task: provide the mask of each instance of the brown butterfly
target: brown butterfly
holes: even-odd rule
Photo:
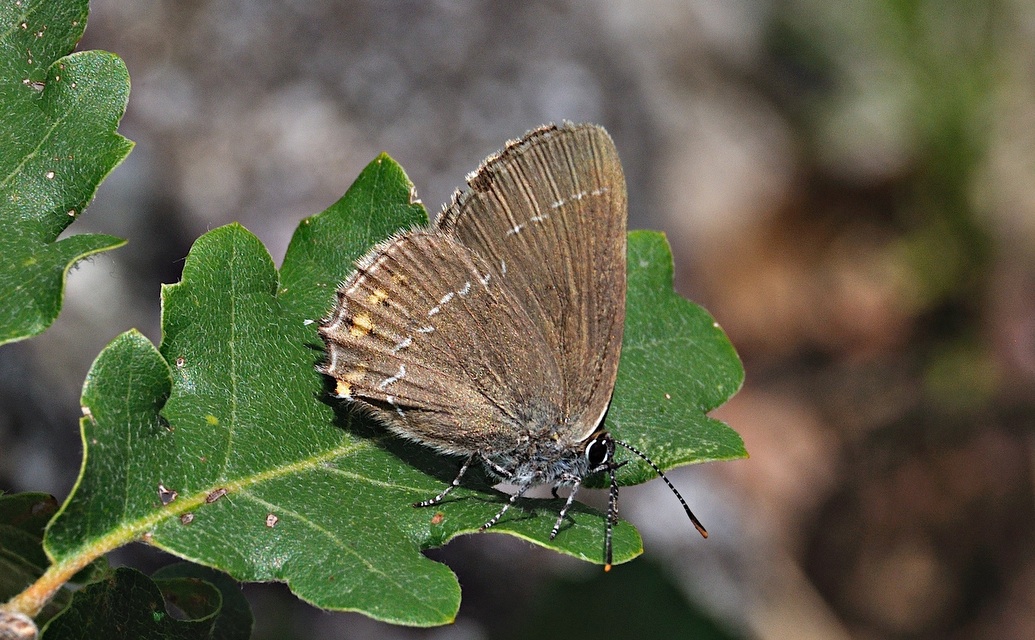
[[[611,532],[617,520],[616,443],[643,458],[664,478],[661,470],[642,453],[602,429],[617,375],[625,315],[627,199],[623,170],[611,137],[600,126],[566,124],[537,128],[487,160],[468,179],[468,190],[457,193],[433,226],[406,231],[379,244],[358,261],[355,272],[339,287],[337,304],[318,329],[327,346],[327,359],[318,369],[337,380],[336,395],[365,408],[396,434],[448,454],[467,457],[455,480],[436,497],[414,504],[421,507],[441,503],[475,461],[518,489],[482,529],[490,528],[531,487],[544,484],[572,489],[549,536],[555,538],[585,477],[608,471],[611,487],[605,539],[605,568],[612,566]],[[708,535],[672,484],[665,478],[702,535]]]

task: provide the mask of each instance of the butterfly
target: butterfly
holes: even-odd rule
[[[481,530],[494,526],[512,505],[535,485],[571,489],[549,536],[556,538],[584,480],[595,473],[610,473],[610,492],[605,534],[605,570],[610,570],[612,529],[617,522],[616,444],[646,460],[672,489],[701,535],[707,532],[660,468],[634,447],[615,438],[602,427],[617,377],[625,317],[627,197],[624,175],[614,143],[602,126],[569,123],[540,127],[486,159],[431,226],[405,231],[377,245],[357,262],[355,271],[338,287],[336,304],[319,328],[328,355],[318,369],[335,380],[335,395],[363,408],[396,435],[465,460],[454,480],[440,493],[413,506],[424,507],[441,503],[473,464],[481,464],[491,474],[517,489]]]

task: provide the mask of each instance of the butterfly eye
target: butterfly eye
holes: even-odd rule
[[[590,469],[597,469],[609,461],[614,446],[609,444],[610,436],[606,433],[602,433],[593,438],[586,446],[585,455]]]

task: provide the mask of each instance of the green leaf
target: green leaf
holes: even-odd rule
[[[11,494],[4,494],[0,491],[0,526],[11,527],[37,537],[42,538],[46,525],[56,512],[58,508],[58,504],[54,497],[45,493],[30,492]]]
[[[0,601],[5,601],[25,588],[41,575],[49,564],[42,548],[42,540],[45,525],[57,510],[58,504],[52,496],[40,493],[20,493],[0,496]]]
[[[613,434],[646,454],[664,470],[685,464],[741,458],[747,455],[741,437],[725,424],[707,416],[707,412],[720,406],[739,390],[744,380],[744,368],[727,336],[708,312],[673,291],[673,264],[670,250],[663,233],[635,230],[629,234],[627,314],[618,378],[606,424]],[[636,456],[629,455],[631,462],[618,471],[620,484],[637,484],[656,478],[656,473]]]
[[[249,640],[254,620],[250,606],[238,583],[224,573],[192,563],[176,563],[157,570],[152,576],[161,590],[167,602],[185,613],[188,618],[198,620],[214,617],[212,631],[209,637],[224,640]],[[215,589],[219,599],[207,595]]]
[[[156,581],[131,568],[118,568],[107,578],[89,585],[75,594],[70,605],[43,628],[41,636],[44,640],[56,640],[86,638],[118,638],[208,640],[212,638],[246,640],[250,635],[252,621],[250,611],[238,586],[224,576],[199,567],[185,568],[175,565],[155,574]],[[163,594],[186,615],[189,619],[177,619],[168,612]]]
[[[43,539],[45,527],[60,507],[51,495],[40,493],[19,493],[0,496],[0,601],[5,601],[22,591],[40,577],[48,567],[49,561],[43,549]],[[71,594],[65,590],[58,593],[36,617],[37,622],[46,621],[67,605]],[[103,575],[108,566],[101,558],[73,577],[72,581],[82,583],[94,580]]]
[[[325,213],[303,221],[290,246],[280,280],[262,243],[237,224],[215,230],[198,240],[185,264],[182,283],[164,289],[162,354],[136,332],[125,333],[102,352],[88,376],[83,395],[84,466],[75,490],[49,528],[45,548],[59,566],[139,538],[185,558],[225,570],[240,580],[283,580],[302,598],[324,608],[361,611],[377,619],[412,625],[431,625],[451,622],[459,606],[459,586],[452,572],[419,552],[475,530],[497,511],[502,495],[463,488],[453,501],[436,509],[413,509],[410,503],[434,495],[456,474],[457,463],[400,441],[322,401],[325,382],[313,367],[322,356],[312,320],[321,317],[333,301],[335,284],[369,246],[397,229],[425,222],[424,209],[409,202],[411,185],[399,166],[383,155],[369,166],[346,195]],[[600,515],[580,506],[574,513],[575,523],[552,543],[545,541],[551,527],[530,514],[547,513],[551,523],[558,505],[551,501],[503,522],[496,528],[599,563],[603,525]],[[636,531],[624,524],[615,531],[615,558],[625,561],[641,551]]]
[[[410,202],[411,186],[402,169],[383,155],[366,168],[345,196],[326,212],[303,221],[291,243],[279,276],[261,242],[237,224],[217,229],[198,239],[185,264],[182,282],[163,290],[163,341],[159,352],[139,334],[128,332],[106,348],[92,368],[83,392],[85,459],[78,485],[47,533],[46,550],[58,564],[139,538],[181,557],[224,570],[239,580],[284,581],[301,598],[324,608],[359,611],[380,620],[409,625],[435,625],[452,621],[459,605],[459,586],[450,570],[420,553],[476,529],[496,513],[507,496],[476,482],[456,490],[444,504],[417,510],[410,503],[433,496],[452,480],[460,463],[398,438],[327,398],[328,382],[313,370],[323,351],[314,324],[333,304],[336,284],[351,271],[353,261],[391,233],[426,222],[424,209]],[[646,296],[677,319],[658,322],[634,313],[625,338],[652,375],[638,381],[627,377],[613,412],[628,399],[633,410],[619,434],[638,443],[659,421],[643,419],[651,393],[659,393],[654,374],[671,354],[651,346],[649,331],[693,328],[700,311],[671,293],[671,259],[664,252],[635,261],[633,285],[666,288]],[[505,533],[596,563],[603,562],[604,515],[578,503],[555,541],[547,539],[562,501],[523,500],[490,532]],[[674,416],[693,416],[694,425],[710,425],[701,413],[708,404],[739,386],[742,373],[728,341],[725,348],[708,347],[734,361],[715,368],[697,394],[686,370]],[[712,458],[736,456],[735,434],[719,437],[729,450],[715,451],[712,434],[686,433],[675,424],[670,449]],[[625,562],[643,551],[639,536],[630,525],[621,521],[614,532],[614,561]],[[683,348],[702,340],[721,346],[725,337],[708,322],[705,336],[682,342]],[[632,235],[631,256],[658,244],[653,236]]]
[[[132,143],[115,132],[127,104],[130,82],[124,63],[115,55],[101,51],[71,52],[85,29],[88,0],[63,2],[25,0],[0,4],[0,173],[0,345],[44,332],[60,311],[66,273],[80,258],[122,245],[123,240],[104,234],[82,234],[56,241],[58,235],[76,219],[92,199],[101,180],[130,153]]]

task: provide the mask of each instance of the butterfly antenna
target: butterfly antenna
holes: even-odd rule
[[[611,570],[613,558],[612,551],[612,539],[613,527],[618,523],[618,493],[619,489],[616,478],[615,470],[623,465],[611,464],[609,468],[610,476],[610,488],[608,508],[606,520],[605,539],[605,560],[604,571],[608,572]]]
[[[643,453],[628,443],[615,439],[614,442],[634,453],[648,463],[665,482],[680,502],[689,518],[702,537],[707,538],[708,534],[704,527],[693,513],[687,503],[673,484],[659,467]]]

